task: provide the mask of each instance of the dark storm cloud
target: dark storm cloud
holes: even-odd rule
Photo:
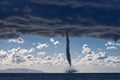
[[[39,4],[43,4],[56,5],[64,6],[69,5],[73,7],[79,7],[86,6],[99,7],[108,7],[106,8],[110,7],[108,8],[112,7],[110,8],[120,7],[119,3],[120,1],[118,0],[51,0],[53,1],[49,0],[31,0],[31,1]]]
[[[15,37],[26,34],[33,35],[39,35],[48,37],[51,36],[57,36],[62,35],[60,36],[65,36],[65,32],[68,32],[71,37],[80,37],[82,36],[98,38],[111,39],[116,40],[120,39],[120,0],[16,0],[0,0],[0,38],[4,38],[3,39]]]

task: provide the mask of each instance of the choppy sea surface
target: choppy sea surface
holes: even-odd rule
[[[0,73],[0,80],[120,80],[120,73]]]

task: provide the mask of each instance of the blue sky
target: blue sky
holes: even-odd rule
[[[10,42],[9,44],[9,40],[0,40],[0,45],[1,43],[0,49],[3,50],[1,49],[6,50],[10,50],[10,49],[19,47],[27,49],[32,48],[36,48],[37,44],[38,43],[44,44],[44,43],[48,45],[49,45],[49,47],[44,49],[38,50],[40,49],[36,49],[36,52],[40,51],[44,51],[48,53],[50,55],[54,54],[55,53],[65,53],[65,46],[66,42],[65,41],[65,37],[57,37],[53,38],[57,41],[59,41],[59,42],[56,46],[51,43],[53,42],[50,42],[50,38],[48,37],[44,37],[36,36],[24,35],[26,36],[21,36],[21,37],[24,41],[24,43],[20,44],[19,42],[19,45],[16,41],[16,43],[14,42]],[[77,54],[81,54],[82,50],[82,46],[85,44],[88,44],[91,48],[92,51],[96,52],[103,51],[101,52],[106,52],[110,55],[112,55],[119,56],[120,54],[119,55],[120,50],[120,46],[117,46],[116,45],[117,49],[106,49],[106,46],[105,45],[107,42],[118,43],[120,44],[120,41],[114,42],[116,41],[101,39],[92,38],[82,37],[72,37],[74,38],[70,38],[70,43],[71,53],[74,57],[75,52]],[[36,45],[32,45],[35,43]]]

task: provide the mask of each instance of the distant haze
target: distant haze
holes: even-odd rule
[[[12,69],[8,69],[0,70],[0,73],[44,73],[42,71],[32,70],[33,69],[20,68],[10,68]]]

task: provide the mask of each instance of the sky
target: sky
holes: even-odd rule
[[[0,61],[1,69],[18,68],[25,68],[42,71],[45,72],[50,73],[59,72],[57,73],[65,72],[65,70],[69,69],[69,66],[66,60],[65,48],[66,46],[65,37],[44,37],[38,36],[27,35],[16,38],[9,39],[5,40],[0,40],[0,45],[1,43],[0,50]],[[84,37],[79,38],[78,37],[74,38],[70,38],[70,43],[71,41],[70,48],[71,54],[73,67],[79,71],[77,72],[120,72],[120,67],[119,69],[120,63],[120,53],[119,55],[120,49],[120,41],[114,42],[116,41],[110,40],[100,39]],[[91,68],[86,68],[89,66],[91,66]],[[59,66],[60,68],[62,70],[59,70]],[[53,70],[53,71],[51,70],[52,68]]]
[[[72,61],[72,68],[75,68],[77,72],[120,72],[120,30],[120,0],[69,0],[71,1],[65,0],[0,0],[0,69],[17,68],[27,68],[32,69],[39,70],[43,72],[64,72],[70,69],[69,65],[70,64],[69,54],[69,50],[70,50],[71,57]],[[66,50],[66,42],[69,42],[65,37],[70,38],[70,45],[70,49]],[[69,64],[68,64],[66,57],[66,51],[67,51],[68,58]]]

